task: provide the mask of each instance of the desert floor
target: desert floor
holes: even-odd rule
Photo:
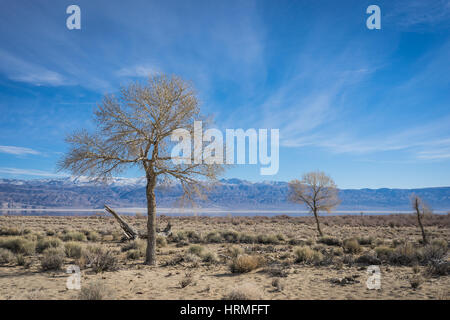
[[[112,271],[95,272],[82,257],[64,257],[62,266],[56,270],[42,270],[42,259],[46,252],[21,253],[13,252],[17,257],[4,260],[0,267],[0,299],[79,299],[82,290],[66,289],[66,283],[69,276],[65,271],[68,265],[79,265],[81,269],[81,288],[91,287],[99,291],[97,299],[231,299],[235,298],[260,299],[450,299],[450,275],[438,275],[431,273],[427,264],[413,261],[397,264],[380,258],[381,290],[369,290],[366,285],[369,274],[367,269],[371,262],[366,263],[357,257],[367,255],[377,258],[378,248],[383,247],[395,252],[407,245],[422,253],[421,234],[412,216],[387,216],[321,216],[322,229],[332,246],[323,242],[318,236],[314,220],[309,217],[294,218],[284,217],[226,217],[218,218],[196,217],[158,217],[158,224],[163,229],[169,220],[172,225],[173,236],[158,241],[156,266],[143,266],[143,240],[134,247],[136,256],[129,255],[130,242],[121,242],[121,229],[113,218],[105,216],[73,217],[0,216],[0,248],[2,240],[22,238],[35,244],[50,239],[58,239],[56,246],[62,250],[68,242],[79,244],[82,249],[93,251],[91,247],[101,247],[115,257],[116,264]],[[425,226],[430,241],[435,240],[447,249],[450,233],[450,215],[428,217]],[[257,257],[258,265],[250,268],[249,272],[231,273],[230,265],[240,256]],[[299,261],[297,252],[298,248],[309,248],[314,252],[320,252],[320,258],[307,261]],[[140,230],[145,230],[146,217],[125,217],[128,222]],[[358,239],[357,248],[346,247],[344,239]],[[76,232],[85,234],[87,238],[71,239]],[[444,258],[448,263],[448,253]]]

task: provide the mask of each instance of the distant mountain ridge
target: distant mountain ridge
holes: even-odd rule
[[[107,184],[96,184],[85,178],[69,178],[30,180],[0,179],[0,208],[6,209],[11,208],[102,208],[104,203],[119,207],[146,207],[145,178],[115,178]],[[253,182],[237,179],[222,179],[213,190],[209,192],[207,201],[199,201],[198,205],[205,208],[212,208],[250,210],[304,210],[305,207],[287,202],[288,182],[271,181]],[[339,194],[342,203],[336,210],[350,210],[354,211],[375,210],[410,210],[409,198],[412,192],[422,197],[433,209],[443,211],[450,210],[450,187],[436,187],[434,188],[406,189],[340,189]],[[177,183],[157,189],[157,202],[160,207],[177,207],[176,201],[181,194],[181,188]]]

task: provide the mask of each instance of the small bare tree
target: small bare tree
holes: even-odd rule
[[[318,231],[320,236],[324,236],[321,230],[318,216],[320,211],[324,211],[329,212],[340,203],[338,196],[338,190],[332,178],[322,172],[316,171],[318,172],[310,172],[303,175],[302,180],[294,180],[289,183],[289,200],[293,202],[305,204],[311,211],[314,215],[316,222]]]
[[[132,166],[137,167],[144,171],[147,182],[146,190],[148,218],[147,225],[147,246],[145,264],[154,265],[156,261],[156,207],[155,188],[159,182],[178,180],[184,192],[184,196],[191,199],[200,196],[207,181],[215,180],[222,168],[219,164],[194,163],[196,161],[173,161],[170,146],[174,144],[170,139],[172,132],[177,129],[187,129],[192,135],[195,120],[202,120],[195,92],[188,83],[176,76],[157,75],[150,77],[146,85],[135,83],[121,89],[117,97],[113,95],[106,95],[94,112],[94,121],[98,129],[91,134],[84,130],[69,135],[66,140],[71,147],[59,163],[60,170],[68,170],[77,176],[86,175],[98,181],[106,181],[115,174],[122,172]],[[181,159],[187,160],[184,154]]]
[[[424,203],[420,197],[414,194],[411,195],[411,200],[412,206],[415,211],[419,226],[421,230],[423,242],[423,244],[427,244],[428,242],[422,221],[426,215],[431,213],[431,211],[428,206]]]

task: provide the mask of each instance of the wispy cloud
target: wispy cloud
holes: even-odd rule
[[[428,27],[443,23],[449,23],[450,17],[450,0],[436,0],[432,1],[414,0],[398,0],[396,1],[391,1],[386,5],[387,9],[383,12],[387,21],[404,28],[408,28],[411,32],[412,27]]]
[[[0,70],[6,74],[11,80],[29,83],[35,85],[46,85],[57,86],[66,84],[67,82],[63,76],[55,71],[49,70],[47,68],[28,62],[0,49]]]
[[[37,155],[41,154],[40,152],[30,148],[21,147],[13,146],[6,146],[0,145],[0,153],[3,153],[17,155]]]
[[[121,69],[117,72],[117,75],[123,77],[147,77],[152,74],[160,72],[161,71],[157,68],[152,66],[146,65],[138,65],[130,67],[125,67]]]
[[[49,172],[40,170],[30,169],[11,168],[7,167],[0,167],[0,173],[4,174],[15,175],[39,176],[42,177],[63,177],[67,175]]]

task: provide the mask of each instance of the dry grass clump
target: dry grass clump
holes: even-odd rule
[[[60,248],[54,248],[50,247],[43,252],[43,256],[41,258],[41,266],[42,270],[46,271],[51,270],[60,270],[62,267],[64,263],[64,259],[65,255],[64,251]]]
[[[86,241],[87,239],[86,235],[84,233],[80,232],[73,231],[69,231],[69,232],[63,234],[62,236],[62,240],[65,241]]]
[[[318,242],[321,243],[331,246],[342,246],[342,241],[336,238],[331,237],[327,236],[326,236],[319,239]]]
[[[381,264],[381,260],[379,259],[377,255],[372,252],[365,252],[355,260],[356,263],[364,265],[377,265]]]
[[[262,266],[263,262],[261,257],[257,256],[245,255],[241,255],[233,259],[233,260],[230,265],[230,271],[233,273],[246,273],[256,269],[261,266]]]
[[[202,256],[202,254],[205,250],[206,249],[202,246],[198,245],[191,245],[188,250],[189,253],[196,255],[200,257]]]
[[[360,245],[357,239],[353,238],[349,239],[344,240],[343,245],[344,251],[347,253],[356,254],[360,252],[362,250]]]
[[[208,243],[218,243],[222,242],[223,239],[220,233],[216,232],[211,232],[206,235],[205,240]]]
[[[42,238],[37,241],[36,248],[36,252],[41,253],[45,250],[49,248],[56,248],[61,246],[62,242],[60,239],[52,237],[45,237],[47,238]]]
[[[222,300],[260,300],[261,298],[260,291],[257,287],[252,284],[249,283],[245,283],[245,284],[237,286],[230,290],[227,294],[223,296]]]
[[[186,273],[184,277],[180,280],[179,284],[181,288],[184,288],[193,283],[194,280],[192,274],[190,273]]]
[[[227,254],[232,258],[236,258],[240,255],[244,253],[244,250],[240,247],[235,246],[231,246],[227,248]]]
[[[156,241],[157,246],[160,247],[166,247],[167,245],[167,241],[166,237],[162,236],[157,236]]]
[[[14,257],[14,255],[10,250],[2,248],[0,248],[0,265],[7,264],[13,261]]]
[[[378,246],[380,247],[375,247],[375,249],[374,249],[377,256],[380,260],[387,261],[394,250],[395,249],[385,246]]]
[[[34,242],[21,237],[14,237],[12,238],[0,239],[0,248],[8,249],[14,253],[20,253],[26,255],[33,255],[35,252],[36,243]]]
[[[284,287],[284,286],[283,282],[278,278],[276,278],[272,280],[272,286],[276,289],[274,290],[280,292],[283,291]]]
[[[304,246],[296,249],[294,251],[296,258],[295,262],[300,263],[304,263],[309,264],[313,263],[314,264],[321,263],[319,262],[323,260],[323,255],[321,252],[317,251],[314,250],[309,247]]]
[[[17,236],[22,235],[24,234],[23,230],[19,230],[18,228],[13,228],[8,227],[4,228],[0,228],[0,236]]]
[[[65,253],[68,258],[73,258],[77,259],[81,258],[83,250],[82,245],[77,242],[72,242],[66,242],[64,246]]]
[[[412,289],[416,290],[420,288],[420,287],[423,282],[423,281],[422,277],[418,276],[415,276],[411,278],[410,277],[409,281]]]
[[[89,231],[85,234],[87,239],[88,240],[94,242],[99,241],[100,239],[100,234],[95,231]]]
[[[131,260],[135,260],[140,258],[144,256],[145,255],[146,247],[146,241],[141,239],[137,239],[128,243],[124,246],[122,247],[122,251],[127,252],[127,259]]]
[[[111,300],[113,296],[112,291],[106,286],[102,283],[98,281],[94,282],[92,282],[86,285],[83,285],[80,291],[79,298],[81,300]]]
[[[104,247],[97,246],[93,247],[88,247],[84,252],[81,258],[84,262],[85,266],[91,267],[93,271],[97,273],[107,271],[114,271],[118,269],[118,260],[116,256],[112,250],[108,250],[103,248]]]
[[[208,264],[215,264],[219,263],[219,259],[216,253],[211,251],[207,251],[202,254],[202,261]]]

